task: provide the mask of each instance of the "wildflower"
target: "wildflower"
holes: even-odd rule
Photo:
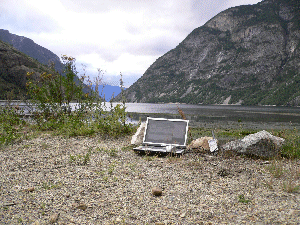
[[[32,75],[34,73],[32,72],[27,72],[27,75],[28,77]]]

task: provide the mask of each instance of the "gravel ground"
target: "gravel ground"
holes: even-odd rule
[[[109,139],[101,137],[85,137],[65,139],[44,134],[40,137],[3,148],[0,152],[0,168],[1,172],[0,185],[0,224],[145,224],[286,224],[300,224],[300,194],[296,187],[300,184],[300,162],[283,160],[278,162],[257,160],[227,155],[212,156],[208,154],[196,152],[189,152],[180,157],[161,157],[134,153],[131,147],[123,148],[130,144],[130,137],[115,139]],[[162,189],[162,196],[156,196],[152,194],[152,187],[158,187]]]

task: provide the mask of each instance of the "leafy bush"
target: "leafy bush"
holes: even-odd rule
[[[14,141],[20,137],[21,137],[21,133],[20,131],[24,125],[25,123],[19,116],[16,111],[16,109],[10,106],[4,106],[0,107],[0,145],[13,143],[13,141]]]
[[[75,60],[73,57],[63,56],[62,59],[65,66],[65,77],[59,74],[53,70],[53,74],[47,73],[43,73],[39,76],[32,73],[27,74],[28,78],[27,87],[30,98],[30,103],[33,109],[37,129],[44,130],[53,130],[58,134],[63,134],[68,136],[91,135],[95,133],[99,133],[117,136],[132,132],[132,125],[126,124],[125,99],[122,100],[122,104],[118,104],[113,108],[112,103],[109,110],[103,101],[99,96],[98,87],[101,80],[101,70],[98,70],[100,75],[96,79],[95,90],[91,89],[92,81],[84,75],[77,79],[77,73],[75,65]],[[120,84],[123,92],[123,83],[121,74]],[[86,88],[85,82],[89,84],[89,88]]]

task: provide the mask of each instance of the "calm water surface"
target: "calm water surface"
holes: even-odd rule
[[[286,107],[264,106],[244,106],[222,105],[200,105],[178,104],[179,108],[184,112],[186,116],[190,121],[192,126],[197,126],[201,125],[210,126],[214,126],[217,124],[224,126],[244,126],[255,129],[267,129],[274,128],[278,129],[285,128],[283,129],[300,128],[300,107]],[[145,120],[147,116],[158,117],[163,116],[169,118],[181,118],[178,113],[178,109],[176,104],[160,104],[138,103],[126,103],[127,110],[132,116],[134,121],[140,119]]]
[[[222,105],[201,105],[179,104],[178,105],[185,114],[190,123],[191,126],[204,126],[213,127],[220,126],[231,127],[242,126],[255,129],[293,129],[295,128],[300,129],[300,107],[287,107],[265,106],[244,106]],[[176,118],[181,118],[178,112],[177,104],[162,104],[140,103],[126,103],[126,111],[129,112],[129,121],[134,123],[141,119],[142,121],[146,120],[147,116],[155,117]],[[15,102],[14,104],[22,106],[25,103]],[[106,103],[106,107],[110,107],[110,103]],[[6,103],[4,102],[0,102],[0,106]],[[77,104],[72,104],[73,108],[75,108]],[[114,107],[117,103],[113,103]]]
[[[300,122],[300,108],[283,107],[263,106],[240,106],[218,105],[194,105],[182,104],[178,105],[174,104],[160,104],[138,103],[126,103],[127,111],[129,112],[146,113],[178,114],[178,110],[177,105],[186,115],[193,116],[202,116],[208,119],[227,120],[243,120],[250,121],[248,120],[262,121],[285,122]]]

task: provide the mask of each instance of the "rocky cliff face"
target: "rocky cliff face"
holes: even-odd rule
[[[20,99],[26,97],[26,76],[27,72],[34,72],[37,77],[41,73],[46,71],[49,72],[48,68],[32,58],[20,52],[8,44],[4,42],[0,41],[0,99],[6,100],[7,98]]]
[[[0,29],[0,40],[1,40],[11,45],[19,51],[22,52],[36,60],[45,65],[49,65],[50,63],[54,63],[55,65],[55,69],[61,73],[62,73],[63,69],[63,66],[61,62],[59,57],[49,50],[37,44],[32,40],[26,37],[20,36],[13,34],[11,34],[8,30]]]
[[[65,76],[63,72],[64,65],[60,61],[59,57],[49,50],[35,43],[35,42],[28,38],[9,33],[9,31],[0,29],[0,95],[0,99],[7,99],[7,93],[13,93],[11,97],[15,99],[22,99],[26,94],[26,76],[27,72],[35,72],[36,76],[38,76],[43,72],[52,72],[48,66],[54,62],[55,69],[63,76]],[[83,92],[87,93],[91,91],[89,87],[84,84]],[[75,77],[74,80],[76,84],[82,84],[78,77]]]
[[[287,105],[300,106],[300,3],[296,0],[266,0],[254,5],[242,6],[231,8],[222,12],[213,18],[204,25],[196,29],[183,40],[178,46],[155,61],[138,81],[125,91],[126,101],[135,102],[180,102],[198,104],[219,104],[272,105]]]

